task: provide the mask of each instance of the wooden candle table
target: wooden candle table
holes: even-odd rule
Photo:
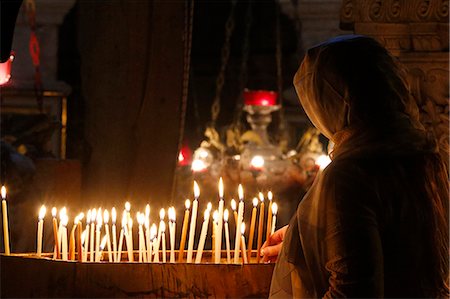
[[[172,297],[197,297],[236,298],[243,297],[264,298],[268,297],[274,264],[244,264],[246,265],[205,263],[199,264],[175,263],[148,263],[126,262],[115,263],[105,262],[85,262],[53,260],[48,253],[39,258],[34,254],[13,254],[9,256],[0,255],[1,275],[1,298],[20,297],[38,297],[53,298],[72,297],[107,298],[142,297],[156,297],[161,298]],[[204,261],[211,261],[211,251],[204,251]],[[221,257],[227,257],[224,251]],[[107,255],[103,255],[103,259],[108,259]]]

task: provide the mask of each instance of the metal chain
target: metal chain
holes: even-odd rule
[[[230,13],[226,23],[225,30],[225,41],[222,49],[221,56],[221,65],[219,73],[216,82],[216,90],[215,95],[211,109],[212,126],[214,127],[216,123],[218,116],[220,112],[220,98],[223,87],[225,80],[225,71],[228,63],[230,52],[230,44],[231,36],[233,32],[235,26],[234,17],[235,7],[238,0],[232,0]]]
[[[35,94],[39,110],[42,112],[43,110],[43,93],[42,80],[40,68],[40,48],[38,39],[36,33],[36,6],[34,0],[26,0],[25,7],[28,18],[31,33],[30,34],[29,46],[29,50],[33,65],[35,69],[35,75],[34,73],[35,80],[34,84]]]
[[[250,0],[248,4],[246,15],[246,22],[245,26],[244,39],[242,51],[241,70],[239,81],[239,96],[236,105],[236,109],[235,116],[233,124],[234,127],[239,127],[242,114],[243,98],[243,92],[246,85],[248,81],[248,60],[250,49],[250,32],[251,26],[253,19],[252,0]]]

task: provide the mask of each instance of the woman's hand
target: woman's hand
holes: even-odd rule
[[[276,261],[281,250],[282,244],[283,241],[288,227],[288,224],[280,229],[274,232],[264,244],[262,245],[261,250],[261,254],[263,262],[276,262]]]

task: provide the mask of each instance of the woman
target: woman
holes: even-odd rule
[[[263,249],[264,260],[278,259],[273,276],[270,295],[274,298],[297,297],[301,298],[368,297],[448,297],[449,238],[448,231],[448,173],[437,151],[437,147],[419,122],[417,107],[409,92],[400,68],[386,50],[373,39],[362,36],[345,36],[330,40],[309,50],[294,79],[294,84],[302,106],[314,125],[335,144],[330,164],[317,179],[303,199],[289,225],[275,233]]]

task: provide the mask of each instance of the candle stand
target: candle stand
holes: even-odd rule
[[[268,297],[270,285],[274,264],[226,264],[226,252],[222,251],[222,264],[205,263],[199,264],[176,263],[98,262],[85,262],[53,260],[50,254],[43,253],[39,259],[35,254],[24,254],[0,255],[1,275],[1,298],[22,297],[34,297],[57,298],[69,297],[86,298],[123,298],[127,297],[154,298],[195,297],[238,298],[246,297],[261,298]],[[204,251],[203,256],[205,261],[211,261],[211,251]],[[103,253],[103,260],[108,260],[107,254]]]

